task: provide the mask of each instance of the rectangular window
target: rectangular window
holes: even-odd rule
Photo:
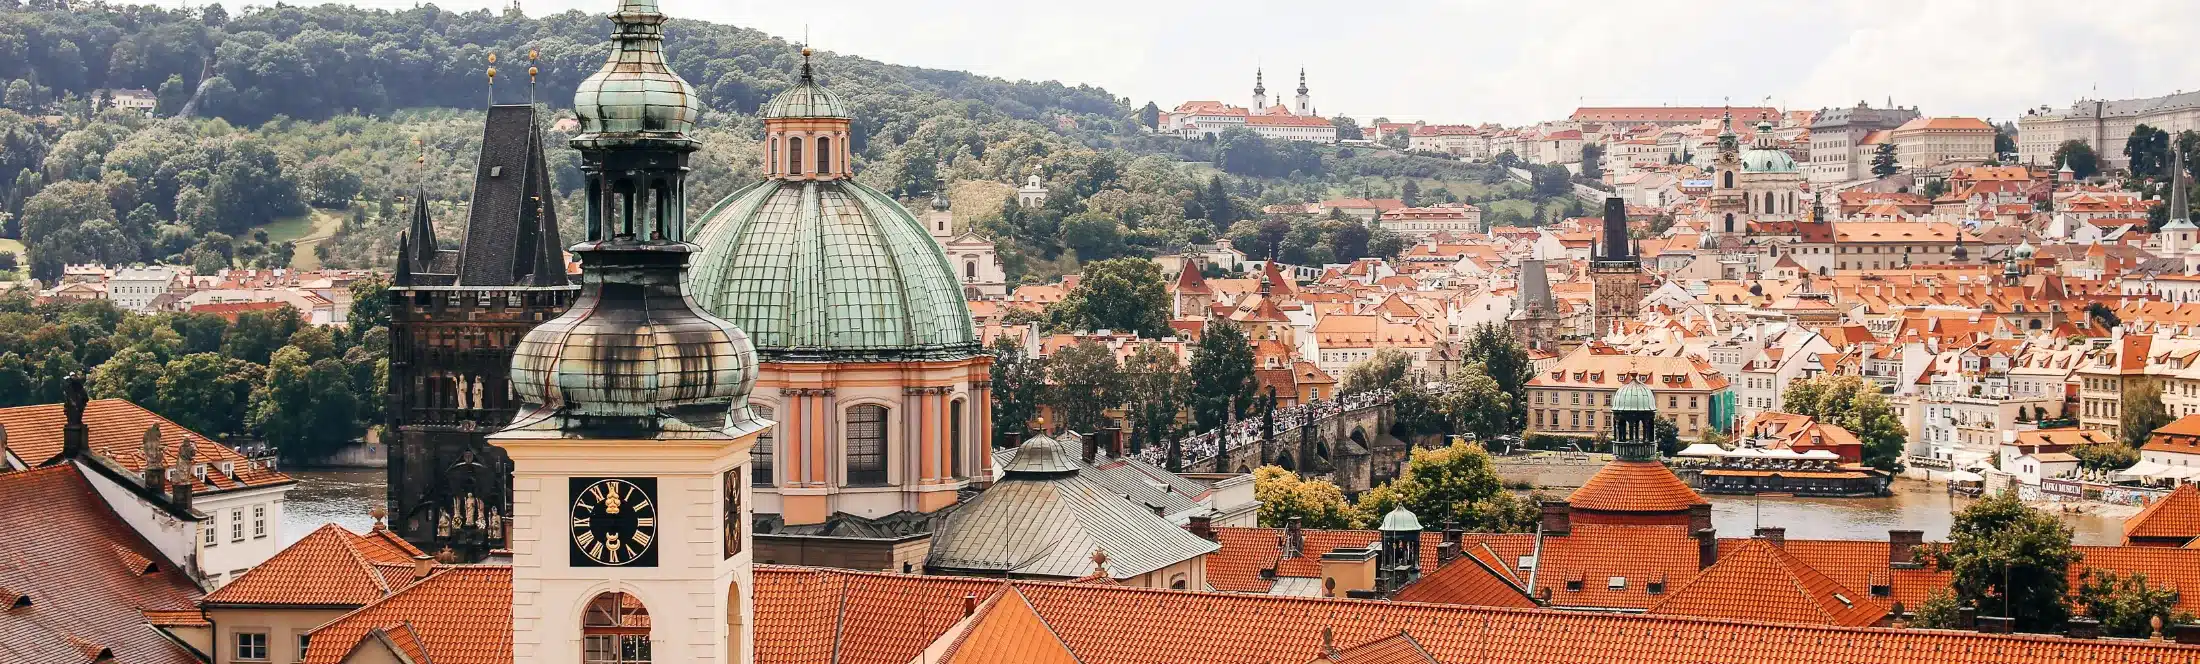
[[[760,434],[752,450],[752,486],[767,487],[775,485],[775,461],[776,431],[781,427],[773,426]],[[756,417],[768,420],[773,419],[774,411],[770,406],[752,405],[751,407]]]
[[[886,443],[887,435],[886,421],[887,408],[872,404],[861,404],[847,410],[846,451],[847,484],[855,486],[873,486],[886,484],[888,480]]]
[[[308,647],[310,634],[305,633],[299,633],[296,638],[296,644],[297,648],[296,661],[302,662],[306,661],[306,655]]]
[[[231,540],[234,542],[240,542],[245,539],[243,513],[242,509],[231,509],[229,516],[231,531]]]
[[[236,632],[235,637],[235,659],[245,661],[265,661],[269,660],[268,641],[268,635],[263,632]]]
[[[215,547],[218,543],[218,512],[208,513],[208,519],[202,524],[203,542],[204,546],[209,547]]]
[[[266,537],[266,507],[263,505],[257,505],[253,507],[253,537],[256,539]]]

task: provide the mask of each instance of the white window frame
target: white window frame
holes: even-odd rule
[[[268,633],[264,631],[250,631],[240,630],[233,633],[232,644],[234,658],[239,661],[260,662],[270,661],[270,657]]]

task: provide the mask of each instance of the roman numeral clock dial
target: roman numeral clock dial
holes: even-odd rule
[[[656,539],[657,516],[654,498],[656,487],[655,478],[598,478],[577,477],[569,479],[572,498],[570,565],[577,567],[653,567],[657,564]]]

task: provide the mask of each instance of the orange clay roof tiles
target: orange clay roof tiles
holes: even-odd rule
[[[1568,497],[1567,501],[1574,509],[1607,512],[1675,512],[1688,510],[1691,506],[1708,503],[1664,465],[1654,462],[1615,461],[1607,464]]]
[[[971,626],[954,645],[943,660],[947,664],[1077,664],[1077,660],[1025,600],[1020,592],[1011,588],[990,600]]]
[[[1648,592],[1648,582],[1664,582],[1668,591],[1697,574],[1699,561],[1696,541],[1684,526],[1576,524],[1568,535],[1545,537],[1532,592],[1539,597],[1548,592],[1548,603],[1553,606],[1620,609],[1646,609],[1664,598]],[[1611,582],[1618,577],[1624,584],[1614,589]]]
[[[363,537],[331,523],[314,531],[206,597],[206,603],[218,605],[298,605],[359,607],[383,598],[393,590],[411,582],[414,569],[411,557],[388,545],[382,536]],[[380,566],[402,566],[393,570],[382,570]]]
[[[1423,602],[1477,606],[1531,608],[1537,605],[1512,579],[1508,567],[1484,546],[1473,545],[1470,554],[1438,569],[1426,572],[1419,580],[1405,587],[1393,597],[1398,601]]]
[[[110,650],[116,661],[131,664],[184,664],[199,661],[183,648],[146,626],[152,618],[192,613],[201,590],[111,509],[75,464],[64,464],[0,474],[0,531],[9,534],[0,538],[0,590],[7,601],[0,605],[0,662],[46,662],[91,661],[90,655]]]
[[[1379,540],[1380,533],[1373,530],[1302,530],[1302,556],[1288,559],[1281,558],[1281,542],[1286,530],[1275,528],[1215,528],[1216,539],[1221,548],[1206,557],[1208,584],[1216,590],[1230,592],[1267,593],[1273,585],[1272,580],[1260,577],[1263,570],[1274,568],[1276,577],[1320,578],[1320,556],[1336,549],[1364,547]],[[1437,548],[1441,543],[1441,533],[1423,532],[1421,538],[1422,570],[1436,569]]]
[[[1003,586],[1000,580],[947,577],[927,577],[774,566],[757,566],[754,579],[757,617],[754,627],[758,661],[821,664],[907,664],[965,615],[965,596],[974,595],[981,600],[993,596]]]
[[[1808,566],[1768,540],[1758,539],[1743,543],[1678,588],[1669,590],[1667,597],[1650,608],[1648,613],[1791,623],[1860,626],[1873,624],[1888,612],[1886,607],[1869,598],[1863,591],[1847,588]]]
[[[1436,660],[1431,656],[1406,632],[1402,631],[1394,635],[1343,649],[1332,655],[1314,660],[1318,663],[1326,662],[1336,664],[1437,664]]]
[[[425,579],[316,628],[310,634],[315,647],[308,650],[305,664],[337,664],[347,659],[355,649],[383,647],[367,643],[378,629],[385,632],[400,626],[406,627],[412,640],[424,645],[436,664],[512,664],[512,568],[503,566],[451,566],[439,568]]]
[[[2126,544],[2131,544],[2133,539],[2181,539],[2189,540],[2200,535],[2200,489],[2190,484],[2181,484],[2162,499],[2156,501],[2126,521],[2124,530]]]
[[[145,433],[156,424],[160,427],[165,463],[172,468],[178,466],[181,446],[187,441],[194,445],[195,461],[210,469],[193,487],[197,494],[288,484],[294,481],[286,475],[253,462],[233,450],[123,399],[101,399],[88,402],[84,416],[91,451],[114,461],[133,473],[141,473],[147,464],[142,450]],[[66,415],[62,403],[0,409],[0,425],[8,432],[7,449],[28,465],[39,466],[62,453]],[[234,478],[215,472],[221,463],[230,462],[236,474]]]

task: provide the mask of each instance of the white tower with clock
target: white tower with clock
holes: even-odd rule
[[[619,0],[610,62],[580,85],[574,102],[582,131],[572,141],[586,175],[586,239],[571,249],[582,264],[582,290],[571,310],[529,332],[514,353],[511,382],[523,405],[513,423],[490,439],[509,453],[513,466],[513,659],[531,664],[674,663],[751,663],[752,572],[747,490],[750,447],[770,423],[752,415],[747,399],[756,379],[756,357],[747,336],[734,325],[696,309],[681,285],[694,246],[686,242],[684,178],[696,144],[688,135],[700,110],[697,93],[664,64],[661,15],[654,0]]]

